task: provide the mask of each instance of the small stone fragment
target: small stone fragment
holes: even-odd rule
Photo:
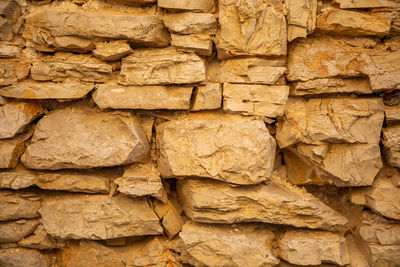
[[[170,9],[175,10],[188,10],[200,12],[207,12],[214,11],[215,7],[215,5],[214,0],[162,0],[158,0],[158,6],[162,8]]]
[[[38,220],[17,220],[19,221],[1,222],[0,223],[0,244],[14,243],[19,241],[30,234],[34,231],[39,222]]]
[[[122,86],[115,83],[108,83],[104,84],[96,84],[96,91],[92,94],[94,102],[102,109],[108,108],[121,109],[140,109],[151,110],[156,109],[181,110],[185,110],[189,109],[193,87],[163,86]]]
[[[20,59],[0,59],[0,68],[2,71],[0,74],[0,86],[3,86],[10,85],[14,83],[27,77],[29,73],[30,68],[30,64],[28,61]]]
[[[274,86],[260,85],[238,84],[234,84],[224,83],[223,96],[223,108],[225,112],[240,113],[244,115],[248,115],[265,116],[271,118],[275,118],[284,114],[287,99],[289,92],[289,86]]]
[[[61,197],[48,202],[39,210],[45,230],[53,237],[67,239],[92,239],[97,240],[133,236],[156,235],[163,233],[158,218],[149,205],[146,200],[133,199],[126,196],[118,195],[111,198],[105,195],[65,195],[65,197]]]
[[[161,220],[161,223],[163,227],[164,231],[167,235],[169,239],[173,239],[181,230],[183,226],[183,221],[175,205],[169,200],[168,200],[164,203],[160,201],[156,200],[154,201],[153,202],[154,206],[154,210],[157,215]]]
[[[274,238],[274,234],[263,226],[243,225],[238,226],[222,225],[215,225],[199,224],[188,220],[183,227],[182,231],[179,236],[181,237],[186,247],[187,252],[204,266],[245,266],[245,265],[257,267],[258,266],[272,266],[278,264],[279,260],[275,256],[272,251],[272,242]]]
[[[33,249],[19,248],[8,248],[4,249],[0,249],[0,266],[15,267],[21,267],[25,266],[34,267],[49,267],[51,266],[49,262],[44,255],[37,251]]]
[[[6,58],[17,57],[20,53],[20,47],[16,45],[4,43],[3,43],[1,44],[0,45],[0,58]]]
[[[382,141],[384,148],[383,152],[385,156],[387,162],[391,165],[396,167],[400,167],[400,143],[399,145],[400,139],[400,125],[395,125],[390,127],[382,129]]]
[[[217,30],[217,26],[218,26],[216,18],[213,14],[209,13],[182,12],[177,13],[169,13],[163,16],[163,20],[165,25],[171,32],[179,34],[191,34],[202,33],[215,34]]]
[[[386,106],[385,104],[385,113],[386,121],[389,123],[397,121],[400,121],[400,105],[392,106]]]
[[[317,16],[317,0],[289,0],[286,2],[288,9],[287,19],[288,25],[288,41],[290,42],[298,38],[306,38],[308,34],[310,34],[314,32],[316,26]]]
[[[21,155],[24,153],[25,149],[25,142],[31,137],[32,133],[32,131],[28,131],[28,132],[20,134],[11,139],[6,139],[0,140],[0,169],[3,168],[15,168],[19,162],[20,160]]]
[[[193,105],[191,109],[193,111],[207,110],[218,109],[221,107],[222,99],[222,85],[218,83],[207,83],[204,85],[202,85],[195,88],[193,100]]]
[[[35,230],[32,235],[30,235],[18,242],[18,246],[24,247],[27,248],[32,248],[42,250],[61,248],[65,248],[65,243],[64,241],[55,239],[48,234],[47,233],[44,228],[42,224],[40,224]]]
[[[41,206],[40,199],[36,194],[32,193],[19,193],[12,191],[4,190],[0,190],[0,221],[15,220],[25,218],[34,218],[39,217],[38,211]]]
[[[15,169],[4,170],[0,170],[0,188],[18,189],[25,188],[31,186],[35,183],[36,177],[36,176],[34,172],[24,168],[22,165],[18,165]],[[1,146],[1,140],[0,142],[0,148]]]
[[[212,43],[211,36],[207,34],[196,34],[184,35],[172,34],[171,37],[171,45],[172,45],[179,51],[185,51],[189,52],[192,51],[200,55],[205,56],[211,56],[212,52]]]
[[[114,41],[112,42],[104,43],[100,43],[96,44],[96,48],[93,52],[93,55],[98,58],[105,61],[116,61],[128,55],[132,52],[132,50],[129,44],[125,42],[118,41]]]
[[[293,264],[302,265],[319,265],[325,262],[334,263],[340,265],[345,265],[350,263],[350,255],[348,254],[346,242],[344,237],[334,233],[322,231],[296,230],[297,231],[290,230],[285,233],[283,237],[279,242],[279,257]]]

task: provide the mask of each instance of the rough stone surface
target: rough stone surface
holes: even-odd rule
[[[285,16],[273,6],[269,5],[269,1],[257,0],[250,3],[246,0],[238,0],[234,1],[226,0],[219,0],[219,17],[220,29],[217,35],[216,44],[219,58],[224,58],[236,55],[262,55],[275,56],[286,55],[286,43],[287,37]]]
[[[152,162],[150,162],[143,164],[136,164],[125,167],[123,176],[119,178],[114,181],[118,186],[118,191],[124,194],[134,197],[138,197],[150,195],[156,198],[161,198],[163,194],[163,187],[159,173]]]
[[[162,234],[162,230],[157,217],[149,205],[146,200],[135,200],[128,197],[119,195],[112,198],[102,195],[66,195],[48,202],[39,210],[45,230],[51,235],[58,238],[79,239],[108,239],[121,237],[151,235],[155,235]]]
[[[212,39],[210,35],[206,34],[196,34],[184,35],[172,34],[171,37],[171,45],[172,45],[179,51],[188,51],[188,52],[192,51],[200,55],[207,56],[211,56],[213,47],[212,43]]]
[[[300,99],[291,99],[287,102],[285,115],[280,121],[277,127],[277,140],[280,147],[283,148],[301,142],[310,144],[337,143],[366,143],[375,144],[379,143],[381,129],[384,116],[384,107],[381,98],[362,98],[357,99],[347,98],[329,98],[319,99],[317,98],[308,100]]]
[[[383,246],[376,244],[369,244],[369,246],[374,262],[375,266],[395,266],[400,265],[400,245]]]
[[[22,157],[22,161],[27,168],[56,170],[66,168],[90,168],[104,166],[108,166],[125,165],[142,160],[148,155],[149,150],[149,146],[144,132],[136,117],[129,113],[100,112],[95,110],[76,108],[69,108],[65,109],[61,109],[47,115],[39,121],[31,141]],[[64,140],[72,140],[67,142]],[[118,136],[118,139],[113,137]]]
[[[20,49],[17,45],[9,44],[0,44],[0,58],[6,58],[17,57],[20,53]]]
[[[36,194],[27,192],[25,193],[19,193],[11,191],[6,190],[2,190],[0,193],[0,210],[2,211],[0,214],[0,221],[14,220],[18,219],[27,218],[32,218],[39,217],[38,211],[41,206],[40,199]]]
[[[124,109],[143,109],[147,110],[160,109],[170,109],[185,110],[189,109],[193,87],[163,86],[122,86],[115,83],[108,83],[104,84],[100,84],[96,85],[96,90],[93,94],[93,99],[98,106],[103,109],[105,108]]]
[[[210,33],[216,33],[217,29],[217,23],[216,18],[213,14],[209,13],[180,12],[178,13],[169,13],[164,16],[163,19],[165,25],[171,32],[179,34],[192,34],[205,32]]]
[[[391,19],[386,17],[365,13],[344,10],[336,9],[326,9],[321,12],[318,17],[317,24],[317,29],[324,32],[343,35],[356,36],[361,36],[365,35],[374,36],[382,36],[389,35],[390,28],[391,24]]]
[[[385,128],[382,131],[382,142],[384,146],[384,154],[386,159],[389,164],[393,166],[400,167],[400,147],[399,143],[400,139],[400,125],[396,125],[391,127]]]
[[[21,82],[21,83],[0,89],[0,95],[5,97],[9,97],[19,99],[53,99],[70,100],[83,98],[94,88],[94,84],[72,83],[61,83],[25,82]]]
[[[388,220],[384,218],[369,212],[363,212],[363,225],[360,227],[359,232],[361,236],[366,242],[371,243],[385,245],[400,245],[400,223],[396,221],[392,220]]]
[[[48,234],[47,233],[44,228],[42,224],[40,224],[35,230],[32,235],[30,235],[18,242],[18,246],[42,250],[61,248],[65,248],[65,243],[64,241],[55,239]]]
[[[0,107],[0,139],[10,138],[23,131],[28,124],[43,113],[43,110],[40,104],[28,102],[10,102]]]
[[[37,220],[17,220],[19,221],[4,222],[0,222],[0,244],[14,243],[19,241],[26,236],[30,234],[34,231],[36,227],[39,223]]]
[[[398,121],[400,121],[400,106],[398,105],[394,106],[385,106],[385,114],[386,120],[388,123]]]
[[[0,59],[0,67],[2,71],[0,74],[0,84],[1,86],[10,85],[14,83],[27,77],[29,73],[30,69],[30,66],[29,61],[24,60],[12,59]]]
[[[190,255],[205,266],[242,266],[246,265],[253,266],[270,266],[278,264],[279,260],[275,256],[272,251],[272,243],[274,236],[272,232],[261,226],[243,225],[237,227],[228,225],[215,225],[200,224],[188,221],[184,225],[180,235]]]
[[[260,85],[238,84],[234,84],[224,83],[223,94],[223,108],[225,112],[240,113],[244,115],[251,115],[264,116],[272,118],[283,115],[285,108],[289,92],[289,86],[274,86]]]
[[[162,8],[170,9],[175,10],[189,10],[201,12],[207,12],[212,11],[215,9],[215,5],[214,0],[187,0],[183,1],[177,0],[179,1],[173,0],[159,0],[158,2],[158,6]]]
[[[286,2],[288,10],[287,18],[288,28],[288,42],[295,40],[297,38],[306,38],[308,34],[313,33],[316,27],[317,15],[317,0],[289,0]]]
[[[335,0],[335,2],[339,3],[341,8],[345,9],[350,8],[370,8],[391,7],[400,7],[400,3],[396,0]]]
[[[290,230],[285,233],[283,237],[279,242],[279,257],[293,264],[302,265],[319,265],[324,262],[334,263],[340,265],[345,265],[350,263],[350,255],[348,254],[346,242],[345,238],[338,234],[322,231],[310,231],[306,230],[298,231],[290,231]]]
[[[207,84],[200,86],[197,87],[194,92],[193,101],[193,105],[191,109],[192,111],[207,110],[218,109],[221,107],[222,99],[222,85],[218,83],[207,83]]]
[[[23,248],[7,248],[5,249],[0,249],[0,266],[20,267],[24,266],[35,267],[50,267],[50,264],[46,257],[36,250]]]
[[[214,61],[209,64],[207,70],[207,80],[210,82],[219,83],[223,83],[227,82],[232,83],[242,83],[263,84],[267,84],[271,85],[276,83],[286,72],[286,68],[284,64],[281,60],[265,59],[253,57],[247,58],[238,58],[221,61]]]
[[[129,44],[125,42],[117,41],[111,41],[113,42],[101,43],[96,44],[96,48],[93,52],[93,55],[98,58],[105,61],[114,61],[119,60],[124,57],[128,55],[132,52],[132,50]]]
[[[169,48],[156,49],[152,48],[146,49],[135,49],[132,54],[122,60],[122,65],[118,83],[125,85],[141,85],[174,84],[187,84],[201,82],[205,80],[205,65],[201,58],[192,52],[189,53],[179,52],[173,47],[167,47]]]
[[[153,203],[155,212],[160,219],[165,233],[166,233],[169,239],[172,239],[181,232],[184,223],[175,204],[168,200],[165,203],[157,200],[156,199]]]
[[[7,188],[16,190],[18,189],[25,188],[31,186],[35,183],[36,177],[35,173],[27,169],[20,165],[18,165],[15,169],[3,170],[0,171],[0,188]]]
[[[229,224],[243,222],[262,222],[276,224],[286,224],[298,227],[317,228],[327,229],[331,230],[338,227],[341,227],[347,223],[347,219],[321,202],[320,200],[312,196],[305,191],[289,184],[271,183],[267,185],[263,184],[252,186],[234,186],[218,181],[186,179],[182,181],[178,181],[178,193],[180,201],[187,216],[193,220],[198,222],[211,223],[227,223]]]
[[[235,115],[227,116],[222,116],[218,114],[195,114],[190,117],[167,122],[157,127],[157,143],[160,156],[157,164],[162,177],[181,177],[190,176],[207,177],[232,183],[241,184],[255,184],[267,179],[272,172],[275,153],[275,141],[262,121],[243,118]]]
[[[20,134],[16,136],[12,139],[6,139],[0,140],[0,169],[3,168],[15,168],[18,164],[20,160],[20,158],[25,149],[25,143],[28,138],[32,135],[32,131],[28,131],[28,132]]]

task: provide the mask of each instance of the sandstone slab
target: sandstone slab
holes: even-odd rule
[[[169,13],[163,16],[163,21],[165,25],[171,32],[179,34],[193,34],[205,32],[211,34],[215,34],[217,30],[217,21],[215,16],[211,13],[206,13],[184,12],[180,12],[178,13]]]
[[[0,171],[0,188],[18,189],[25,188],[31,186],[35,183],[36,177],[35,173],[34,172],[24,168],[22,165],[18,165],[15,169],[3,170]]]
[[[251,55],[274,56],[286,55],[286,43],[287,37],[285,15],[273,6],[269,5],[268,1],[258,0],[249,2],[246,0],[238,0],[234,1],[226,0],[219,0],[219,19],[220,29],[216,38],[216,45],[218,53],[218,57],[221,59],[237,55]]]
[[[196,222],[211,223],[223,223],[228,224],[244,222],[261,222],[275,224],[282,224],[291,225],[297,227],[332,229],[343,226],[347,223],[347,219],[340,214],[324,204],[318,199],[309,194],[304,190],[291,185],[287,183],[278,183],[262,184],[251,186],[234,186],[218,181],[186,179],[178,182],[178,193],[179,199],[187,216]]]
[[[6,139],[0,140],[0,168],[15,168],[18,164],[20,160],[21,155],[24,153],[26,140],[30,138],[32,134],[32,131],[28,131],[28,132],[20,134],[11,139]]]
[[[0,139],[10,138],[23,131],[29,123],[42,114],[43,110],[40,104],[31,102],[10,102],[0,107]]]
[[[308,34],[313,33],[316,27],[317,15],[317,0],[290,0],[286,2],[288,10],[287,18],[288,28],[288,42],[295,40],[297,38],[306,38]]]
[[[15,85],[10,86],[0,89],[0,95],[7,97],[19,99],[51,99],[70,100],[83,98],[94,88],[94,84],[75,83],[77,82],[65,83],[36,82],[22,82]]]
[[[321,99],[317,98],[308,100],[294,98],[287,101],[285,114],[280,120],[277,127],[277,140],[280,147],[283,148],[301,142],[312,144],[335,143],[366,143],[375,144],[379,143],[381,129],[384,116],[384,106],[381,98],[325,98]]]
[[[0,45],[0,58],[6,58],[17,57],[20,53],[20,47],[16,45],[13,44],[3,43],[1,44]]]
[[[159,173],[152,162],[141,164],[136,164],[125,167],[123,176],[119,178],[114,181],[118,186],[118,191],[124,194],[134,197],[148,196],[152,196],[156,198],[161,198],[163,194],[164,189],[162,183]]]
[[[102,43],[98,43],[96,44],[96,48],[93,52],[93,55],[98,58],[105,61],[116,61],[128,55],[132,52],[132,48],[130,46],[127,42],[115,41],[110,41],[112,42]]]
[[[208,82],[219,83],[224,83],[226,82],[233,83],[267,84],[272,85],[278,82],[283,76],[286,71],[285,63],[281,60],[265,59],[254,57],[250,57],[248,58],[239,58],[220,61],[215,60],[210,63],[207,69],[207,78]]]
[[[18,219],[27,218],[34,218],[39,217],[38,211],[41,206],[40,199],[36,194],[30,193],[19,193],[11,191],[6,190],[2,190],[0,193],[0,210],[2,211],[0,214],[0,221],[14,220]]]
[[[382,131],[382,142],[384,146],[384,150],[383,150],[386,160],[389,164],[393,166],[400,167],[400,147],[399,143],[400,139],[400,125],[396,125],[386,128],[385,127]]]
[[[0,69],[4,70],[0,73],[0,84],[1,86],[10,85],[14,83],[27,77],[29,73],[30,67],[30,66],[29,62],[25,60],[13,59],[0,59]]]
[[[43,250],[51,249],[64,248],[66,245],[64,241],[55,239],[48,234],[45,230],[42,224],[40,224],[31,235],[28,236],[18,242],[18,246],[28,248]]]
[[[38,10],[28,15],[24,33],[24,37],[39,45],[44,46],[57,47],[57,37],[71,36],[85,38],[83,39],[93,40],[97,38],[112,39],[124,39],[134,44],[139,45],[162,47],[167,46],[170,40],[168,32],[160,19],[156,16],[137,16],[115,11],[103,12],[99,12],[80,10],[68,10],[60,8],[51,8],[47,10]]]
[[[159,0],[158,2],[158,6],[162,8],[170,9],[175,10],[188,10],[200,12],[205,12],[214,11],[215,7],[215,3],[214,0],[187,0],[183,1],[179,0],[178,1],[174,0]]]
[[[340,4],[340,8],[346,9],[353,8],[371,8],[392,7],[400,7],[400,3],[396,0],[336,0],[334,1]]]
[[[225,112],[240,113],[244,115],[250,115],[265,116],[271,118],[275,118],[284,114],[287,99],[289,92],[289,86],[274,86],[260,85],[238,84],[234,84],[224,83],[223,94],[223,108]]]
[[[14,243],[19,241],[33,232],[39,223],[37,220],[17,220],[19,221],[4,222],[0,222],[0,244]]]
[[[32,64],[31,71],[31,76],[33,80],[40,81],[51,81],[55,82],[67,80],[90,82],[103,82],[108,81],[111,77],[112,69],[111,65],[105,63],[99,59],[93,58],[88,55],[79,54],[59,53],[52,57],[46,57],[38,59]]]
[[[279,257],[293,264],[302,265],[319,265],[324,262],[333,263],[340,265],[345,265],[350,263],[350,255],[348,254],[346,242],[345,238],[339,234],[322,231],[314,231],[304,230],[296,231],[290,230],[285,233],[283,237],[279,242]]]
[[[389,35],[391,24],[391,18],[375,15],[372,13],[364,13],[352,11],[337,9],[325,9],[318,15],[317,26],[318,31],[340,35],[359,36],[367,35],[368,36],[382,36]]]
[[[184,226],[180,235],[186,247],[187,252],[204,266],[242,266],[246,265],[253,266],[270,266],[278,264],[279,260],[275,256],[272,251],[272,243],[274,236],[272,232],[261,226],[242,225],[237,227],[228,225],[211,225],[195,223],[191,221],[187,221]]]
[[[184,35],[172,34],[171,37],[171,45],[175,47],[178,51],[181,51],[186,52],[184,51],[190,52],[192,51],[200,55],[205,56],[211,56],[213,47],[212,44],[212,38],[210,35],[206,34],[196,34]]]
[[[234,115],[202,114],[197,113],[190,117],[166,122],[157,127],[157,144],[160,155],[158,162],[158,167],[162,177],[182,177],[189,176],[206,177],[238,184],[255,184],[268,179],[272,171],[275,154],[275,140],[269,133],[263,121],[249,119]]]
[[[31,141],[22,157],[22,162],[29,168],[54,170],[68,168],[80,168],[85,169],[95,167],[125,165],[142,160],[149,154],[149,145],[143,129],[139,123],[137,118],[128,112],[101,112],[94,110],[79,108],[67,108],[65,109],[59,109],[47,115],[42,119],[38,123]]]
[[[48,233],[54,237],[66,239],[108,239],[131,236],[157,235],[163,233],[158,218],[149,205],[146,200],[137,200],[124,196],[120,195],[110,198],[104,195],[67,195],[64,197],[48,201],[39,211],[42,217],[43,226]]]
[[[5,249],[0,249],[0,266],[20,267],[24,266],[37,267],[49,267],[51,266],[47,258],[42,254],[36,250],[32,249],[20,248],[7,248]]]
[[[207,110],[218,109],[221,107],[222,99],[222,85],[218,83],[205,83],[207,84],[196,87],[193,98],[193,105],[191,108],[192,111]]]
[[[169,47],[167,48],[157,49],[153,48],[143,49],[135,49],[132,54],[122,60],[122,65],[118,83],[125,85],[135,85],[180,84],[187,84],[201,82],[205,80],[205,65],[201,58],[191,51],[190,53],[178,52],[174,47]]]
[[[185,110],[189,109],[193,87],[163,86],[122,86],[115,83],[108,83],[104,84],[96,84],[96,91],[92,94],[94,102],[101,108],[128,109],[143,109],[147,110],[160,109],[172,109]]]

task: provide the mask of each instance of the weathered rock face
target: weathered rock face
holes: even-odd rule
[[[17,242],[19,241],[26,236],[32,233],[36,227],[39,223],[37,220],[18,220],[20,221],[4,222],[0,222],[0,244],[4,244]]]
[[[136,118],[130,113],[125,113],[99,112],[95,110],[76,108],[69,108],[67,109],[61,109],[44,117],[38,124],[30,144],[22,157],[22,161],[27,168],[56,170],[66,168],[80,168],[84,169],[103,166],[109,166],[124,165],[139,161],[145,158],[148,154],[149,150],[149,146],[143,129]],[[118,134],[118,139],[113,138]]]
[[[400,126],[396,125],[396,126],[389,127],[382,130],[383,140],[382,140],[385,150],[384,149],[384,154],[388,163],[393,166],[400,167],[400,148],[399,144],[400,138]]]
[[[336,0],[334,1],[340,4],[340,8],[345,8],[343,9],[350,8],[369,8],[390,7],[400,7],[400,3],[399,3],[395,0]]]
[[[169,239],[172,239],[180,233],[184,224],[182,219],[177,208],[177,205],[168,200],[164,203],[160,201],[156,200],[153,202],[154,208],[154,210],[158,217],[160,218],[162,226]]]
[[[6,139],[0,140],[0,168],[15,168],[17,165],[19,161],[21,156],[24,152],[25,148],[25,143],[28,138],[32,135],[32,131],[31,130],[29,131],[18,135],[11,139]]]
[[[284,15],[275,7],[270,5],[269,1],[257,0],[250,3],[245,0],[238,0],[234,1],[222,0],[219,3],[219,17],[220,29],[217,35],[216,44],[219,59],[235,55],[261,55],[278,56],[286,54],[286,42],[287,38],[286,25],[286,21]]]
[[[384,218],[369,212],[363,212],[363,225],[360,227],[359,232],[361,236],[366,242],[384,245],[400,245],[400,224],[393,220],[388,220]]]
[[[279,257],[293,264],[302,265],[319,265],[324,262],[334,263],[340,265],[345,265],[350,263],[350,258],[347,249],[345,238],[338,234],[322,231],[313,231],[304,230],[300,231],[287,231],[279,242]]]
[[[163,20],[165,25],[171,32],[179,34],[193,34],[205,32],[210,33],[216,33],[217,29],[217,24],[216,17],[211,13],[205,13],[183,12],[178,13],[171,13],[164,15]]]
[[[18,133],[23,131],[28,124],[43,113],[43,109],[40,105],[36,103],[24,102],[10,102],[0,107],[0,139],[9,138],[13,137]]]
[[[207,56],[211,56],[213,47],[212,44],[212,38],[210,35],[206,34],[196,34],[184,35],[172,34],[171,37],[171,45],[175,47],[178,51],[189,52],[193,51],[194,52],[200,55]]]
[[[208,223],[227,223],[229,224],[243,222],[262,222],[276,224],[289,224],[297,227],[318,228],[333,230],[336,227],[341,227],[347,223],[347,219],[321,202],[320,200],[312,196],[301,189],[287,184],[271,183],[267,185],[263,184],[252,186],[244,186],[238,187],[217,181],[186,179],[182,181],[178,181],[178,194],[186,215],[194,221]]]
[[[181,177],[190,176],[207,177],[232,183],[241,184],[255,184],[267,179],[272,171],[275,154],[275,141],[262,121],[247,119],[237,116],[221,116],[217,114],[202,114],[200,115],[167,122],[157,127],[157,142],[160,155],[158,166],[162,177]]]
[[[27,77],[29,73],[30,67],[29,61],[25,60],[5,59],[0,59],[0,68],[3,70],[0,74],[0,85],[4,86],[5,85],[10,85],[14,83]]]
[[[162,0],[158,1],[158,6],[162,8],[170,9],[175,10],[189,10],[201,12],[206,12],[213,11],[215,7],[215,4],[213,0],[191,0],[185,1],[165,0]]]
[[[18,245],[22,247],[31,248],[42,250],[51,249],[63,248],[65,247],[65,243],[64,241],[55,239],[48,234],[47,233],[44,228],[40,223],[39,227],[38,225],[32,235],[30,235],[18,242]]]
[[[244,115],[250,115],[265,116],[271,118],[283,115],[285,108],[289,92],[289,88],[286,86],[272,86],[260,85],[238,84],[233,84],[225,83],[223,91],[223,107],[225,112],[240,113]]]
[[[167,47],[169,48],[157,49],[135,49],[132,54],[122,60],[122,65],[120,75],[118,82],[123,85],[146,85],[169,84],[184,84],[201,82],[205,80],[205,68],[203,60],[192,52],[190,53],[178,52],[174,47]]]
[[[130,46],[127,42],[115,41],[110,41],[112,42],[102,43],[98,43],[96,44],[96,48],[93,52],[93,55],[98,58],[105,61],[114,61],[119,60],[124,57],[128,55],[132,52],[132,50]]]
[[[200,86],[197,87],[194,92],[193,101],[193,105],[191,109],[192,111],[207,110],[218,109],[221,107],[222,97],[222,85],[218,83],[207,83],[206,85]]]
[[[248,264],[252,266],[269,266],[278,264],[279,261],[272,252],[272,243],[274,236],[272,232],[262,227],[245,225],[237,227],[224,225],[216,226],[195,223],[188,220],[185,224],[180,235],[190,255],[205,266],[242,266]],[[212,257],[209,255],[215,255]]]
[[[39,216],[38,211],[41,206],[40,199],[36,194],[27,192],[25,193],[19,193],[11,191],[3,190],[0,193],[0,210],[2,211],[0,214],[0,221],[13,220],[25,218],[34,218]]]
[[[19,189],[28,187],[34,184],[36,179],[36,177],[35,173],[31,171],[26,169],[23,166],[19,165],[14,169],[4,170],[0,171],[0,188]]]
[[[286,2],[288,10],[287,18],[288,28],[288,42],[292,41],[297,38],[305,38],[315,30],[317,17],[317,0],[289,0]]]
[[[39,210],[45,230],[51,235],[58,238],[71,239],[109,239],[121,237],[151,235],[163,234],[158,218],[149,205],[146,200],[135,200],[125,196],[120,195],[112,198],[104,195],[66,195],[48,202]]]
[[[193,87],[161,86],[122,86],[115,83],[108,83],[104,84],[100,84],[96,85],[96,90],[93,94],[93,99],[98,106],[103,109],[105,108],[124,109],[144,109],[148,110],[157,109],[173,109],[182,110],[189,109]]]
[[[84,40],[92,40],[96,38],[115,39],[125,39],[136,45],[143,45],[161,47],[167,46],[170,40],[169,35],[161,20],[156,16],[136,16],[132,14],[125,14],[122,12],[97,12],[81,10],[64,10],[57,8],[43,11],[42,9],[31,13],[27,18],[24,34],[24,37],[32,41],[40,46],[60,47],[69,48],[59,44],[59,38],[72,36],[84,38]]]
[[[50,264],[47,258],[39,252],[37,250],[21,248],[7,248],[5,249],[0,249],[0,266],[11,266],[15,267],[20,266],[45,267],[49,267]]]

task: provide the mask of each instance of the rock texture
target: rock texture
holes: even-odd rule
[[[205,32],[210,33],[215,33],[217,30],[217,21],[215,16],[211,13],[205,13],[183,12],[177,13],[171,13],[164,15],[163,20],[165,25],[171,32],[179,34],[193,34]]]
[[[17,242],[19,241],[26,236],[32,233],[36,227],[39,223],[37,220],[17,220],[19,221],[5,222],[0,222],[0,233],[1,235],[0,240],[0,244],[4,244]]]
[[[4,249],[0,249],[0,266],[21,266],[44,267],[49,267],[50,263],[48,259],[42,254],[36,250],[32,249],[18,248],[8,248]]]
[[[382,130],[382,134],[383,138],[382,140],[384,147],[385,148],[384,153],[389,164],[393,166],[400,167],[400,148],[399,144],[400,132],[400,126],[395,126],[389,127]]]
[[[44,117],[38,124],[30,144],[22,157],[22,161],[27,168],[56,170],[66,168],[90,168],[102,166],[108,166],[123,165],[142,160],[147,156],[149,150],[149,146],[144,132],[136,117],[129,113],[106,113],[93,110],[77,108],[61,109]],[[121,137],[118,139],[112,138],[117,134]],[[65,140],[72,140],[66,144]],[[85,122],[91,122],[87,125]],[[89,137],[86,133],[90,133]]]
[[[30,69],[30,66],[29,61],[25,60],[11,59],[0,59],[0,69],[1,67],[2,71],[0,74],[0,85],[4,86],[6,85],[10,85],[14,83],[27,77],[29,73]]]
[[[17,167],[13,169],[5,170],[0,171],[0,188],[4,188],[15,189],[15,190],[28,187],[33,185],[34,184],[35,184],[36,177],[35,173],[31,171],[26,169],[23,166],[19,165]]]
[[[206,85],[200,86],[197,87],[194,92],[193,102],[193,106],[191,108],[192,111],[207,110],[218,109],[221,107],[222,97],[222,85],[218,83],[207,83]]]
[[[47,203],[39,210],[45,230],[51,235],[58,238],[71,239],[110,239],[114,238],[132,236],[155,235],[162,234],[162,230],[157,217],[145,200],[134,200],[128,197],[122,196],[117,196],[113,198],[102,195],[66,195]]]
[[[18,219],[27,218],[34,218],[39,216],[38,211],[41,206],[40,199],[36,194],[27,192],[18,193],[16,192],[6,190],[2,190],[0,193],[0,207],[2,212],[0,214],[0,221],[14,220]]]
[[[157,127],[158,149],[160,153],[158,164],[162,177],[179,177],[190,176],[207,177],[232,183],[241,184],[254,184],[266,180],[272,171],[275,154],[275,141],[262,121],[247,119],[237,116],[221,116],[217,114],[203,114],[203,116],[195,116],[167,122]],[[246,147],[241,145],[246,142]]]
[[[287,30],[288,34],[287,38],[289,42],[294,40],[297,38],[306,38],[308,34],[313,33],[316,27],[317,15],[317,0],[289,0],[286,2],[288,10],[287,19],[288,26]]]

